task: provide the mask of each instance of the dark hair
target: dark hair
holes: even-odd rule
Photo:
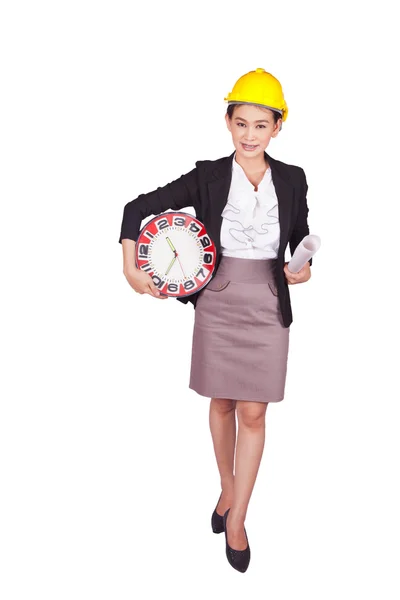
[[[228,115],[230,120],[232,119],[235,107],[239,105],[237,104],[229,104],[227,108],[227,113]],[[282,115],[276,111],[272,110],[274,109],[268,109],[272,112],[275,124],[277,123],[279,118],[282,118]]]

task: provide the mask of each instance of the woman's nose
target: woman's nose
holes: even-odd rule
[[[245,140],[251,141],[255,139],[255,135],[253,131],[249,129],[245,137]]]

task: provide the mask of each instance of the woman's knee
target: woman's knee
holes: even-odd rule
[[[253,428],[264,426],[265,422],[265,415],[268,403],[264,402],[248,401],[237,401],[236,411],[237,409],[238,422],[246,427]]]
[[[236,407],[236,400],[234,400],[226,398],[211,398],[211,405],[212,409],[217,411],[221,413],[225,413],[233,411]]]

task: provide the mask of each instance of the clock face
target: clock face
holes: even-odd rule
[[[142,229],[136,242],[136,266],[150,275],[159,291],[169,296],[178,297],[186,296],[197,292],[209,282],[216,264],[216,248],[201,222],[190,214],[178,211],[162,213],[149,221]]]

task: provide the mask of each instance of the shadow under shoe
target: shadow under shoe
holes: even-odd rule
[[[226,522],[228,514],[230,508],[224,513],[223,520],[225,534],[226,546],[226,554],[228,561],[232,567],[241,572],[245,572],[249,566],[250,560],[250,548],[247,536],[246,528],[244,528],[245,533],[247,541],[247,547],[243,550],[236,550],[230,547],[228,543],[226,527]]]

